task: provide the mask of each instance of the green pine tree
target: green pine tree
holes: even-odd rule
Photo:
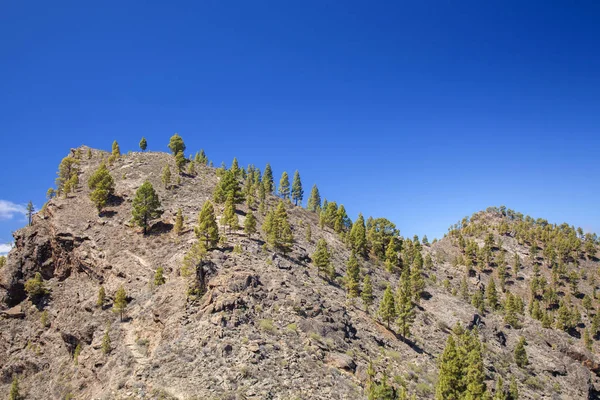
[[[521,336],[514,350],[514,354],[515,362],[519,367],[524,368],[529,364],[528,359],[525,347],[526,343],[525,338]]]
[[[250,237],[257,232],[257,222],[256,218],[251,210],[247,213],[244,224],[244,230],[246,234]]]
[[[116,158],[120,157],[121,155],[120,149],[118,144],[116,140],[115,140],[112,145],[112,156],[114,156]]]
[[[290,194],[290,185],[289,178],[287,172],[283,171],[279,184],[278,191],[279,195],[284,199],[288,199]]]
[[[233,194],[230,193],[225,203],[224,212],[221,221],[222,225],[228,226],[231,230],[235,230],[239,229],[239,223],[234,202]]]
[[[509,392],[510,400],[518,400],[519,396],[518,386],[515,378],[512,374],[511,377],[509,388]]]
[[[503,381],[500,375],[499,376],[498,374],[497,379],[495,386],[495,391],[494,395],[493,400],[507,400],[507,396],[504,387]]]
[[[413,264],[410,269],[411,273],[410,277],[413,300],[418,304],[419,304],[423,293],[425,288],[425,281],[423,275],[423,260],[420,252],[417,251],[414,259]],[[408,270],[408,267],[405,267],[405,270]]]
[[[111,352],[112,348],[111,342],[109,334],[110,324],[105,331],[102,341],[102,346],[101,346],[103,354],[107,354]]]
[[[391,273],[395,272],[399,264],[398,251],[397,251],[394,238],[390,238],[385,252],[385,262],[386,270]]]
[[[496,310],[498,307],[498,297],[495,283],[494,278],[491,278],[487,287],[486,288],[486,295],[487,305],[491,308],[489,309]]]
[[[166,281],[164,275],[164,268],[159,266],[155,272],[154,279],[154,285],[157,286],[163,285]]]
[[[91,191],[90,194],[90,198],[100,213],[104,207],[105,207],[109,199],[114,193],[114,180],[103,162],[99,167],[90,177],[88,181],[88,186]]]
[[[147,148],[147,141],[144,136],[143,138],[142,136],[141,142],[140,140],[139,146],[143,153]]]
[[[321,209],[321,199],[317,185],[315,184],[312,188],[310,196],[307,203],[307,208],[309,211],[316,212]]]
[[[219,241],[218,225],[217,225],[214,208],[213,204],[209,201],[205,201],[203,207],[198,216],[198,226],[194,229],[196,236],[200,239],[204,239],[206,249],[216,246]]]
[[[29,201],[26,207],[26,213],[28,220],[28,225],[31,226],[32,224],[32,218],[35,211],[32,201]]]
[[[374,299],[373,292],[370,275],[366,274],[363,280],[363,286],[361,294],[361,298],[365,307],[365,311],[369,312],[369,308],[373,303]]]
[[[185,159],[184,153],[180,151],[181,152],[176,153],[175,158],[175,163],[177,167],[179,173],[182,173],[184,170],[185,166],[187,162],[186,157]]]
[[[240,178],[241,174],[241,171],[239,167],[238,161],[236,157],[234,157],[230,170],[235,178],[236,180]]]
[[[439,360],[439,372],[438,381],[436,386],[435,397],[436,400],[458,400],[462,398],[462,394],[459,389],[462,385],[462,365],[454,337],[450,335],[447,340],[445,348]]]
[[[359,213],[357,220],[353,224],[350,233],[350,245],[352,249],[359,255],[365,257],[367,254],[367,243],[365,223],[362,213]]]
[[[267,163],[263,176],[262,180],[266,193],[273,193],[274,189],[274,183],[272,170],[270,164]]]
[[[171,183],[171,173],[170,168],[168,164],[164,164],[166,165],[163,167],[161,179],[163,184],[164,184],[165,189],[169,190]]]
[[[161,204],[157,195],[152,185],[149,181],[145,181],[138,189],[132,203],[132,221],[143,229],[144,236],[146,234],[150,221],[154,219],[158,218],[162,215]]]
[[[352,298],[358,297],[360,293],[359,281],[359,277],[360,271],[359,264],[354,252],[352,252],[348,261],[347,262],[346,281],[346,285],[349,297]]]
[[[184,224],[184,219],[183,217],[181,208],[179,208],[176,215],[174,227],[174,231],[176,235],[180,235],[183,230]]]
[[[324,239],[320,239],[317,243],[316,251],[312,255],[312,260],[317,269],[318,275],[322,272],[327,273],[330,267],[331,260],[331,256],[329,252],[327,243]]]
[[[17,375],[14,375],[9,394],[8,400],[23,400],[22,396],[20,395],[19,384],[18,378]]]
[[[170,138],[170,141],[168,146],[174,156],[181,152],[183,154],[186,148],[182,138],[176,133]]]
[[[104,306],[106,295],[105,290],[103,286],[100,286],[98,293],[98,297],[97,299],[96,306],[101,308]]]
[[[406,338],[410,335],[410,328],[414,322],[415,316],[414,305],[412,300],[413,296],[412,280],[408,268],[404,268],[403,272],[401,276],[396,298],[396,304],[397,320],[396,322],[403,337]]]
[[[381,301],[379,307],[378,313],[380,317],[386,324],[389,330],[390,326],[390,321],[396,318],[397,315],[396,310],[395,301],[392,292],[391,286],[388,284],[385,290]]]
[[[267,235],[267,242],[274,248],[283,252],[284,254],[290,251],[293,244],[294,240],[290,225],[288,221],[288,216],[283,201],[280,201],[275,211],[268,213],[263,224],[263,229]]]
[[[591,352],[593,349],[593,341],[592,339],[588,328],[585,328],[584,331],[583,338],[584,346]]]
[[[294,176],[292,184],[291,196],[293,201],[296,206],[300,203],[301,204],[303,199],[304,193],[299,172],[296,169]]]
[[[487,389],[485,382],[485,374],[481,350],[481,346],[476,331],[472,336],[473,341],[471,350],[468,352],[466,370],[464,373],[466,389],[464,396],[464,400],[477,400],[482,398]]]
[[[224,173],[220,180],[214,193],[214,198],[215,202],[220,204],[226,202],[229,196],[232,196],[234,204],[241,204],[244,200],[244,196],[238,180],[235,176],[233,172],[229,170]]]
[[[115,294],[115,297],[113,305],[113,308],[114,312],[118,313],[122,322],[123,318],[123,314],[127,306],[127,295],[125,289],[121,285]]]

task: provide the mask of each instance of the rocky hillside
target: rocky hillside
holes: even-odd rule
[[[586,237],[567,226],[559,227],[500,208],[479,213],[452,227],[446,238],[430,243],[395,236],[397,263],[385,263],[373,248],[366,257],[358,257],[361,283],[368,274],[373,284],[374,303],[366,312],[362,299],[347,296],[347,262],[351,256],[349,227],[336,230],[320,222],[319,214],[284,201],[294,241],[289,252],[284,253],[269,244],[261,227],[267,212],[276,208],[280,199],[268,192],[263,205],[252,205],[259,232],[250,236],[242,230],[249,207],[244,203],[236,206],[241,230],[219,226],[221,241],[204,256],[201,263],[203,292],[190,294],[190,277],[182,272],[183,259],[198,240],[194,232],[200,210],[212,197],[223,176],[217,169],[198,163],[193,173],[179,173],[179,182],[167,190],[161,179],[164,164],[177,171],[175,157],[164,153],[132,153],[118,157],[107,167],[115,182],[115,192],[100,215],[89,197],[88,180],[108,154],[84,147],[70,154],[78,157],[78,183],[73,193],[52,198],[29,226],[15,232],[15,245],[0,273],[0,395],[6,397],[16,376],[21,394],[26,399],[346,399],[413,397],[426,400],[435,396],[443,352],[449,337],[463,329],[474,329],[482,344],[484,381],[491,396],[507,390],[511,381],[522,399],[593,399],[600,388],[596,335],[592,328],[598,302],[595,291],[599,263],[594,253],[597,238]],[[376,313],[388,283],[393,291],[402,284],[401,272],[415,261],[415,251],[424,262],[419,274],[426,285],[414,303],[414,322],[405,336],[392,319],[390,326]],[[133,199],[138,188],[147,180],[154,186],[164,210],[145,234],[131,223]],[[327,242],[334,273],[318,272],[313,255],[321,238]],[[521,337],[525,338],[528,363],[518,367],[514,352]],[[122,318],[114,309],[119,287],[126,290],[126,306]],[[39,272],[46,292],[35,297],[27,290]],[[183,230],[178,234],[174,229],[179,208],[184,216]],[[497,289],[497,305],[488,296],[492,278]],[[163,267],[165,284],[155,284],[156,270]],[[377,384],[389,387],[390,396],[372,390]],[[106,300],[98,307],[99,288],[105,288]],[[215,204],[217,219],[223,214],[223,204]],[[504,379],[503,389],[498,389],[498,377]]]

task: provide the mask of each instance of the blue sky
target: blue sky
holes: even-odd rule
[[[53,183],[58,163],[70,148],[83,144],[106,149],[117,139],[123,151],[135,150],[142,135],[148,139],[149,149],[166,151],[169,137],[179,131],[191,152],[204,148],[216,165],[237,156],[241,164],[272,165],[278,178],[282,171],[300,171],[307,194],[315,182],[324,197],[343,203],[353,219],[360,210],[366,215],[385,216],[396,223],[404,235],[442,236],[450,224],[487,206],[504,204],[522,212],[600,232],[599,194],[600,104],[600,9],[596,2],[438,1],[425,2],[243,1],[178,2],[176,7],[163,2],[55,2],[3,2],[0,6],[0,121],[3,148],[0,175],[0,243],[11,242],[11,232],[25,223],[19,209],[31,199],[39,209],[46,191]]]

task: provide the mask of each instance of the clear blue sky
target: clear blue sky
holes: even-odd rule
[[[0,243],[11,241],[11,232],[24,224],[23,217],[11,211],[31,199],[39,209],[55,177],[56,167],[69,148],[84,144],[108,150],[115,138],[123,151],[136,150],[141,135],[147,137],[150,150],[164,150],[172,133],[180,132],[191,152],[204,148],[216,165],[237,156],[241,164],[272,165],[277,176],[299,168],[307,194],[316,182],[325,198],[344,203],[352,218],[360,211],[367,215],[386,216],[397,224],[403,235],[442,236],[450,224],[480,209],[499,204],[530,214],[600,232],[599,194],[600,106],[600,7],[597,2],[449,1],[410,2],[336,1],[228,1],[168,2],[6,1],[0,5],[0,126],[3,147],[0,174]]]

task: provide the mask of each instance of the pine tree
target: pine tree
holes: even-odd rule
[[[91,159],[93,155],[92,156],[92,152],[90,148],[88,148],[87,153],[87,158],[90,159]]]
[[[362,213],[359,213],[358,217],[352,226],[350,233],[350,240],[351,248],[358,254],[364,257],[367,255],[367,244],[365,222]]]
[[[397,248],[396,250],[395,242],[394,238],[390,238],[385,252],[385,262],[386,270],[391,273],[395,272],[399,262]]]
[[[294,241],[286,210],[283,201],[280,201],[275,211],[268,213],[263,224],[263,229],[267,235],[267,241],[270,245],[284,253],[289,252]]]
[[[511,377],[509,388],[509,394],[510,400],[518,400],[519,396],[518,386],[515,378],[512,374]]]
[[[321,199],[317,185],[315,184],[312,188],[310,196],[307,203],[307,208],[309,211],[316,212],[321,208]]]
[[[270,164],[267,163],[263,176],[262,180],[266,193],[273,193],[274,189],[274,183],[272,170]]]
[[[179,208],[176,215],[174,227],[174,231],[176,235],[180,235],[183,230],[184,219],[183,217],[181,208]]]
[[[279,184],[278,191],[279,195],[284,199],[288,199],[290,194],[290,185],[289,178],[287,172],[283,171]]]
[[[463,300],[468,301],[470,297],[469,294],[468,284],[467,282],[466,275],[463,275],[460,285],[460,295]]]
[[[186,147],[184,143],[182,138],[176,133],[170,138],[170,141],[168,146],[174,156],[181,152],[182,153],[185,151]]]
[[[256,218],[251,210],[247,213],[244,224],[244,230],[246,234],[250,237],[257,232],[257,223]]]
[[[480,290],[478,290],[472,295],[471,300],[471,304],[476,308],[477,308],[481,315],[485,313],[485,307],[484,303],[483,294]]]
[[[104,207],[105,207],[109,199],[114,193],[114,180],[103,162],[99,167],[90,177],[88,181],[88,186],[91,191],[90,194],[90,198],[100,213]]]
[[[296,169],[294,176],[292,186],[291,196],[296,206],[297,206],[299,202],[301,204],[303,199],[304,193],[299,172]]]
[[[361,294],[361,298],[365,307],[365,311],[369,312],[369,308],[373,303],[374,299],[371,281],[370,275],[366,274],[363,280],[363,286]]]
[[[409,274],[409,269],[405,268],[401,276],[397,294],[396,306],[397,316],[398,317],[396,322],[403,337],[406,338],[410,335],[410,327],[411,327],[415,317],[414,305],[412,301],[413,293],[411,289],[411,277]]]
[[[239,225],[238,216],[237,216],[233,197],[233,193],[230,193],[225,204],[224,211],[221,221],[222,225],[227,225],[231,230],[235,230],[239,229]]]
[[[166,281],[164,277],[164,268],[159,266],[155,272],[154,279],[154,285],[157,286],[163,285]]]
[[[519,367],[523,368],[528,365],[528,359],[525,347],[526,343],[525,338],[521,336],[515,348],[514,353],[515,362]]]
[[[106,354],[110,353],[112,349],[111,342],[109,334],[110,324],[105,331],[102,341],[102,351],[105,355]]]
[[[195,176],[196,174],[195,163],[194,161],[190,161],[188,164],[187,170],[186,171],[187,175],[191,176]]]
[[[138,189],[132,203],[132,221],[143,229],[144,236],[145,235],[149,226],[149,222],[153,219],[159,218],[163,213],[159,199],[152,185],[149,181],[145,181]]]
[[[20,395],[18,378],[17,375],[14,375],[9,395],[8,400],[21,400],[23,399],[21,395]]]
[[[346,285],[349,297],[353,298],[357,297],[360,293],[359,282],[359,277],[360,271],[359,264],[354,252],[352,252],[348,261],[347,262],[346,281]]]
[[[203,149],[201,149],[199,153],[197,153],[195,162],[196,161],[199,164],[203,165],[207,165],[208,161],[208,159]]]
[[[147,148],[147,142],[145,138],[146,137],[142,137],[141,142],[140,140],[139,146],[143,153]]]
[[[391,286],[388,284],[385,290],[381,301],[379,307],[378,313],[382,320],[386,322],[388,329],[390,328],[390,321],[396,318],[397,315],[396,310],[395,301],[392,292]]]
[[[241,204],[244,200],[244,196],[240,187],[239,181],[235,177],[234,173],[231,171],[225,171],[224,175],[221,178],[214,193],[214,198],[215,202],[220,204],[226,201],[230,195],[233,196],[233,200],[234,204]]]
[[[583,338],[584,346],[587,347],[585,348],[591,352],[593,348],[593,342],[588,328],[585,328],[584,331]]]
[[[482,398],[487,389],[485,382],[485,375],[482,355],[481,350],[481,345],[479,341],[477,332],[472,333],[472,349],[468,352],[466,370],[464,373],[466,389],[464,397],[465,400],[477,400]]]
[[[50,200],[56,196],[56,192],[53,188],[49,188],[46,193],[46,196],[47,200]]]
[[[343,204],[341,204],[336,212],[334,226],[334,230],[338,233],[345,231],[351,227],[351,222],[346,212],[345,208]]]
[[[106,295],[105,290],[103,286],[100,286],[98,293],[98,297],[97,299],[96,306],[101,308],[104,306]]]
[[[58,176],[56,180],[57,192],[62,193],[65,185],[72,177],[74,175],[79,173],[79,160],[70,156],[66,156],[68,157],[63,158],[59,166],[57,174]]]
[[[312,243],[312,230],[310,224],[307,224],[305,232],[305,238],[308,243]]]
[[[504,309],[504,322],[517,330],[520,326],[517,316],[517,306],[515,302],[515,298],[509,291],[506,296],[505,304]]]
[[[495,391],[494,395],[493,400],[507,400],[507,398],[506,394],[504,390],[504,386],[503,381],[500,375],[498,375],[497,378],[495,386]]]
[[[317,268],[318,275],[322,272],[327,273],[330,267],[331,260],[331,256],[329,252],[327,243],[324,239],[320,239],[317,243],[316,251],[312,255],[312,259],[314,264]]]
[[[461,399],[460,387],[462,386],[462,368],[455,340],[452,334],[450,335],[447,340],[445,348],[439,360],[439,372],[438,381],[436,386],[435,399],[438,400],[457,400]]]
[[[115,297],[113,305],[113,310],[120,315],[120,319],[122,322],[123,318],[123,314],[127,306],[127,295],[125,289],[121,285],[115,294]]]
[[[520,258],[518,254],[516,252],[513,259],[513,275],[516,280],[520,267]]]
[[[421,254],[418,250],[417,252],[412,266],[410,269],[411,273],[410,278],[413,298],[415,303],[419,304],[422,295],[425,288],[425,281],[423,277],[422,270],[423,262]],[[405,267],[405,270],[408,270],[408,267]]]
[[[498,307],[498,298],[494,278],[491,278],[488,285],[486,289],[486,298],[488,306],[493,310],[496,310]]]
[[[241,174],[241,171],[239,167],[238,161],[236,157],[234,157],[230,170],[234,176],[236,180],[240,178]]]
[[[183,153],[184,152],[179,151],[181,152],[176,153],[175,158],[175,162],[179,173],[182,173],[185,167],[185,165],[187,161]]]
[[[166,165],[163,167],[161,179],[163,184],[164,184],[165,189],[169,190],[171,183],[171,173],[170,168],[168,164],[164,164]]]
[[[215,247],[219,241],[218,226],[216,220],[214,208],[210,201],[206,201],[203,206],[203,207],[198,216],[198,226],[194,229],[196,236],[200,239],[204,239],[206,248]]]
[[[28,219],[28,225],[31,226],[32,224],[32,217],[35,211],[32,201],[29,201],[26,207],[26,215]]]
[[[114,158],[117,158],[121,156],[121,154],[119,146],[116,140],[115,140],[112,145],[112,156],[114,156]]]

